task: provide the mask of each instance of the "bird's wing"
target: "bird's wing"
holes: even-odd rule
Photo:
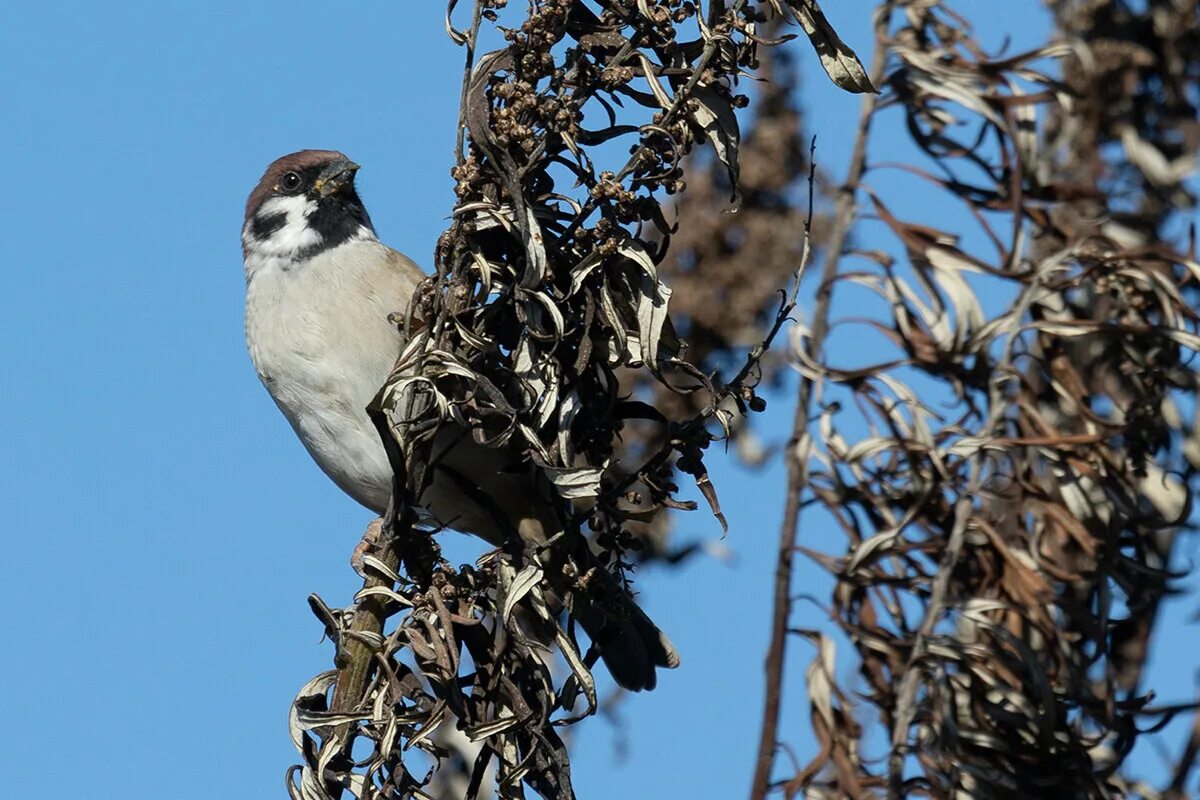
[[[393,275],[397,280],[399,290],[397,300],[403,305],[395,310],[402,314],[407,314],[409,302],[427,276],[413,261],[402,253],[391,248],[387,248],[389,260]],[[413,324],[423,328],[423,321],[415,319]]]

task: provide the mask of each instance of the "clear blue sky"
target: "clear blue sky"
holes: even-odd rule
[[[305,604],[308,592],[342,605],[358,586],[345,561],[370,515],[344,496],[313,466],[255,377],[243,347],[239,230],[245,197],[269,159],[301,147],[338,148],[362,163],[361,188],[383,240],[426,263],[451,203],[449,169],[462,53],[442,34],[442,2],[279,2],[245,3],[9,3],[0,24],[3,178],[0,250],[5,285],[0,297],[0,527],[5,543],[0,592],[8,617],[0,666],[0,756],[6,795],[117,798],[281,797],[284,768],[296,760],[286,733],[286,711],[297,687],[329,664],[331,651]],[[715,458],[714,472],[731,525],[732,565],[703,558],[678,571],[648,570],[641,581],[644,601],[683,652],[684,668],[663,678],[658,690],[622,703],[628,754],[620,760],[613,727],[600,718],[581,726],[574,769],[580,798],[738,797],[748,786],[758,722],[774,546],[781,509],[782,470],[747,473]],[[842,175],[858,101],[828,88],[807,45],[796,42],[806,72],[805,99],[823,167]],[[802,692],[808,648],[794,644],[785,735],[802,754],[811,752]],[[867,57],[872,2],[825,3],[842,35]],[[982,22],[1026,41],[1040,34],[1040,17],[1006,18],[993,9]],[[716,539],[720,530],[706,514],[681,519],[680,537]],[[779,433],[790,417],[788,398],[778,398],[763,422]],[[814,521],[805,531],[808,542],[839,544],[836,533]],[[807,565],[800,576],[807,587],[820,584]]]

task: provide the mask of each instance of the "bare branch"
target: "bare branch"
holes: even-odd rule
[[[766,677],[763,717],[750,796],[751,800],[762,800],[768,792],[778,739],[778,725],[781,712],[786,646],[791,609],[793,563],[800,514],[801,492],[806,480],[807,445],[814,381],[805,376],[801,381],[791,437],[785,450],[788,479],[775,568],[771,630],[765,665]],[[878,97],[875,93],[863,94],[853,153],[845,182],[839,190],[836,208],[828,238],[828,247],[812,316],[812,347],[819,353],[829,327],[829,311],[834,277],[851,228],[855,220],[856,195],[866,164],[867,140]],[[880,85],[886,62],[890,8],[890,3],[877,14],[871,83]]]

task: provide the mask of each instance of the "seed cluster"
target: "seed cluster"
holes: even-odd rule
[[[699,4],[685,0],[530,0],[518,13],[501,0],[476,0],[471,29],[449,33],[472,53],[464,80],[459,157],[451,172],[458,201],[436,251],[437,272],[398,319],[407,343],[373,408],[396,474],[396,508],[385,525],[402,568],[393,574],[366,560],[391,583],[369,585],[358,599],[392,621],[390,633],[366,633],[357,613],[321,615],[331,638],[351,649],[368,649],[374,674],[356,730],[376,743],[372,756],[354,765],[342,750],[346,708],[322,717],[327,677],[312,681],[295,705],[306,766],[300,779],[304,797],[321,797],[331,774],[364,797],[421,797],[433,777],[409,773],[404,752],[417,747],[441,762],[448,753],[435,734],[449,716],[482,748],[471,767],[466,798],[477,798],[486,768],[496,763],[501,797],[524,797],[523,786],[554,800],[574,798],[561,726],[596,712],[595,647],[585,648],[559,614],[562,601],[591,603],[603,619],[635,615],[627,590],[632,554],[645,547],[632,525],[695,503],[678,499],[675,468],[692,478],[718,520],[724,521],[703,457],[712,441],[727,433],[736,414],[763,407],[754,394],[757,354],[732,378],[707,373],[692,364],[669,316],[672,291],[659,270],[673,232],[667,196],[684,191],[682,161],[699,144],[708,144],[736,187],[740,136],[735,110],[746,102],[734,92],[745,67],[756,63],[755,13],[749,0],[713,2],[701,21]],[[538,491],[552,536],[544,546],[512,535],[474,568],[456,569],[441,559],[436,538],[408,524],[428,470],[439,463],[435,439],[447,432],[502,450]],[[704,397],[675,418],[631,393],[630,371],[648,375],[671,392]],[[618,466],[616,454],[622,431],[630,420],[660,428],[659,445]],[[475,58],[481,20],[497,28],[506,46]],[[464,480],[461,490],[487,509],[489,499]],[[560,654],[567,681],[546,662],[550,651]],[[496,512],[496,528],[511,531],[513,521]]]

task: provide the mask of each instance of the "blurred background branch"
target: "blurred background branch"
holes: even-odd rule
[[[875,124],[860,180],[853,158],[843,213],[892,248],[860,249],[831,238],[818,298],[845,293],[854,312],[827,325],[822,303],[793,339],[803,380],[784,540],[797,507],[819,505],[846,534],[844,553],[800,547],[835,578],[828,613],[841,633],[794,630],[819,646],[806,685],[818,755],[781,779],[771,712],[764,717],[767,782],[761,760],[751,797],[773,788],[788,796],[1075,797],[1182,796],[1196,750],[1191,744],[1157,787],[1138,780],[1124,767],[1136,744],[1195,703],[1157,704],[1143,674],[1163,598],[1176,591],[1186,570],[1175,555],[1180,534],[1190,530],[1195,474],[1196,290],[1200,276],[1188,214],[1194,209],[1198,90],[1197,3],[1099,1],[1050,4],[1056,26],[1044,46],[1016,54],[989,54],[977,40],[966,10],[940,2],[881,3],[878,14],[887,63],[883,97],[867,104],[866,119],[895,108],[900,125]],[[943,194],[965,213],[929,220],[912,198]],[[901,164],[871,157],[880,138],[893,145],[898,134],[909,140],[914,158]],[[860,680],[845,686],[837,675],[838,643],[854,650]],[[835,364],[827,354],[857,352],[862,357]],[[824,347],[828,334],[859,346]],[[894,191],[897,171],[916,190]],[[867,752],[887,752],[882,771]],[[810,390],[820,413],[806,417]]]

